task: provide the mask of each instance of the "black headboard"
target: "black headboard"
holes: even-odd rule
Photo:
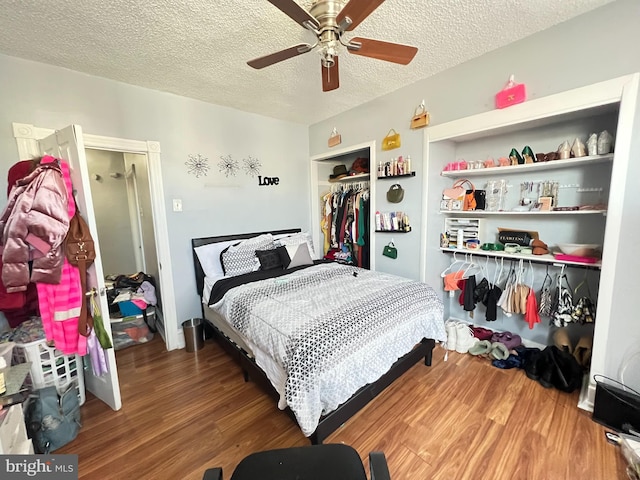
[[[198,296],[201,298],[204,286],[204,272],[194,248],[204,245],[234,240],[240,240],[254,237],[263,234],[270,233],[274,235],[291,234],[301,232],[301,228],[292,229],[262,232],[247,233],[218,236],[195,238],[191,240],[194,266]]]

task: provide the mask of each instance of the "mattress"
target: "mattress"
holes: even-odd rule
[[[216,282],[210,289],[210,310],[232,329],[253,355],[280,395],[279,408],[290,406],[304,434],[309,435],[314,431],[321,416],[332,411],[352,396],[359,388],[375,381],[386,372],[396,360],[408,352],[425,337],[444,342],[445,336],[442,302],[432,288],[425,284],[400,277],[334,263],[326,263],[312,266],[289,273],[285,271],[272,278],[264,278],[265,273],[256,274],[257,281],[249,273],[245,279],[232,278]],[[221,288],[228,283],[230,288]]]

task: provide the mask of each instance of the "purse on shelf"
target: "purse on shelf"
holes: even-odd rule
[[[429,125],[430,118],[429,114],[426,110],[424,100],[416,109],[410,123],[410,129],[416,129],[425,127]]]
[[[388,242],[390,243],[385,246],[384,246],[382,254],[387,257],[393,259],[397,259],[397,249],[394,244],[393,242]]]
[[[514,80],[514,75],[511,75],[507,83],[503,89],[496,94],[495,101],[496,108],[501,109],[526,101],[526,95],[525,84],[516,84]]]
[[[331,147],[335,146],[341,143],[341,135],[338,133],[336,128],[334,127],[330,136],[328,140],[328,146]]]
[[[476,190],[473,184],[468,179],[459,179],[454,183],[453,187],[443,190],[441,208],[443,210],[462,210],[466,211],[471,210],[476,210],[478,203],[476,199],[476,195],[482,198],[486,198],[486,192]],[[476,194],[476,192],[484,192],[484,195]],[[469,187],[470,188],[465,188],[465,184]],[[483,201],[483,207],[486,202]]]
[[[382,150],[390,150],[401,147],[401,142],[400,135],[394,129],[390,129],[388,133],[384,138],[382,142],[382,147],[381,145]]]

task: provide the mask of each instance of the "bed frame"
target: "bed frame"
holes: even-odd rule
[[[423,358],[425,365],[430,366],[432,361],[432,351],[435,345],[435,340],[425,338],[413,349],[394,363],[388,372],[376,381],[361,388],[348,400],[333,411],[321,417],[318,426],[313,434],[309,437],[312,444],[319,444],[365,406],[395,380]],[[215,340],[219,341],[221,345],[241,366],[245,381],[249,381],[250,378],[266,390],[278,402],[279,396],[264,372],[258,367],[251,355],[231,340],[210,322],[206,322],[213,330]],[[192,249],[198,297],[202,307],[202,317],[206,319],[204,311],[205,307],[200,300],[202,296],[204,285],[204,273],[195,251],[196,247],[208,244],[238,239],[239,240],[250,238],[265,233],[272,233],[272,235],[298,233],[301,229],[291,229],[268,232],[264,232],[197,238],[192,239]],[[287,406],[286,411],[297,424],[293,411]]]

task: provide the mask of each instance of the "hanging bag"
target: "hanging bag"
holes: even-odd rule
[[[389,258],[393,259],[397,259],[397,249],[394,244],[393,242],[389,242],[389,244],[384,247],[383,250],[383,255]]]
[[[67,235],[64,242],[65,255],[69,263],[78,267],[80,276],[81,288],[83,294],[81,310],[78,323],[78,330],[80,335],[88,336],[93,325],[93,320],[91,316],[88,312],[86,295],[87,291],[86,279],[88,267],[92,264],[96,257],[95,247],[94,242],[87,224],[80,214],[76,204],[76,210],[74,216],[71,218]]]
[[[495,102],[496,108],[500,109],[523,102],[526,100],[525,84],[516,84],[514,80],[514,75],[511,75],[504,88],[495,95]]]
[[[425,127],[429,125],[430,117],[428,112],[426,111],[424,101],[416,108],[416,109],[410,123],[410,129],[416,129]]]
[[[400,135],[394,129],[390,129],[386,137],[383,138],[381,149],[387,151],[385,150],[390,150],[401,147],[401,142]]]
[[[91,309],[91,313],[93,320],[93,327],[97,338],[102,348],[105,349],[113,348],[111,340],[105,328],[100,310],[97,301],[96,303],[95,295],[91,294],[90,297]]]

